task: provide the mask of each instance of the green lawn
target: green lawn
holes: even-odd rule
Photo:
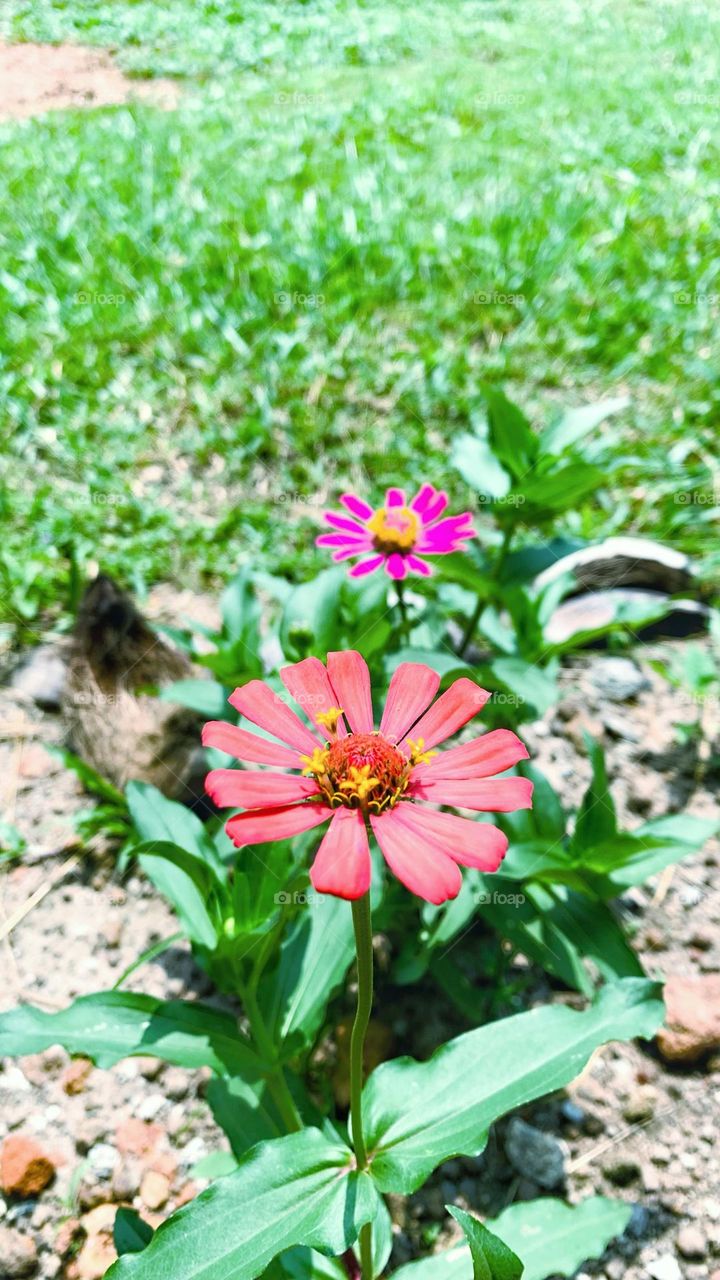
[[[260,2],[4,0],[0,37],[76,41],[116,48],[121,65],[135,73],[185,76],[182,106],[171,114],[147,106],[59,113],[0,127],[0,398],[6,449],[0,472],[2,601],[6,621],[67,603],[70,558],[99,561],[137,587],[166,576],[196,585],[228,574],[239,559],[266,556],[274,569],[301,576],[323,560],[311,544],[322,504],[349,482],[375,495],[389,482],[428,476],[469,500],[445,462],[452,433],[482,418],[480,379],[498,381],[539,419],[558,406],[627,391],[634,403],[619,422],[626,480],[572,519],[577,533],[642,529],[698,552],[707,541],[718,412],[720,11],[708,0],[689,5],[610,0],[594,5],[421,0],[399,3]],[[675,501],[679,481],[700,497],[685,504]]]

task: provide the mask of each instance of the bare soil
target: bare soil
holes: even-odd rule
[[[136,80],[127,78],[114,63],[111,55],[102,49],[71,44],[52,45],[12,44],[0,41],[0,120],[15,119],[35,116],[51,110],[119,104],[136,98],[170,110],[177,104],[180,91],[177,84],[169,80]]]
[[[204,1102],[205,1074],[165,1067],[151,1059],[131,1060],[105,1072],[95,1069],[68,1094],[68,1056],[56,1050],[29,1058],[5,1061],[0,1077],[0,1140],[10,1132],[34,1135],[60,1161],[56,1179],[37,1199],[0,1201],[0,1224],[32,1238],[38,1252],[37,1276],[89,1280],[102,1275],[112,1253],[100,1227],[104,1204],[131,1203],[156,1222],[198,1189],[189,1172],[203,1153],[228,1146]],[[523,1109],[522,1117],[560,1142],[565,1156],[565,1195],[574,1203],[594,1191],[621,1198],[634,1206],[630,1227],[601,1260],[587,1264],[583,1273],[613,1280],[646,1280],[650,1276],[692,1280],[720,1276],[720,1162],[717,1145],[720,1056],[691,1069],[667,1066],[653,1047],[621,1043],[603,1048],[568,1092]],[[52,881],[53,867],[63,867],[68,852],[45,857],[73,843],[73,814],[89,805],[74,776],[44,750],[64,738],[61,721],[12,688],[0,691],[0,777],[5,811],[29,841],[27,851],[0,881],[0,927],[42,887],[49,889],[2,941],[0,1009],[25,1000],[52,1011],[79,995],[108,988],[145,948],[176,931],[172,914],[150,885],[134,870],[121,881],[109,860],[81,854]],[[576,805],[590,774],[581,736],[586,729],[603,739],[620,820],[630,828],[652,816],[683,810],[704,817],[717,812],[717,776],[678,742],[673,722],[689,720],[688,701],[642,662],[649,684],[633,701],[607,703],[594,683],[604,655],[576,657],[563,672],[563,700],[543,720],[522,728],[531,753],[571,807]],[[625,896],[617,905],[650,976],[720,972],[720,904],[717,893],[718,843],[713,840],[702,853]],[[481,1214],[495,1213],[507,1203],[544,1193],[513,1169],[507,1156],[503,1121],[480,1160],[450,1160],[415,1197],[395,1200],[395,1264],[449,1244],[457,1235],[442,1206],[453,1201]],[[374,1013],[393,1041],[390,1053],[430,1051],[449,1015],[439,992],[406,990]],[[163,997],[216,998],[181,942],[133,974],[127,986]],[[135,1118],[150,1125],[151,1151],[127,1153],[127,1123]],[[534,991],[558,1001],[569,997],[537,972]],[[61,1254],[79,1219],[74,1247]]]

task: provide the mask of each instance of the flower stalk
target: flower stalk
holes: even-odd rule
[[[364,1044],[373,1001],[373,960],[370,897],[369,892],[352,902],[352,906],[357,962],[357,1008],[351,1036],[350,1057],[350,1086],[352,1139],[358,1171],[366,1170],[368,1163],[368,1155],[363,1127],[362,1106],[362,1091],[364,1079]],[[366,1223],[360,1231],[360,1260],[363,1280],[373,1280],[372,1249],[372,1223]]]

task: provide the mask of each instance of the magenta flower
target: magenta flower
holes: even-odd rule
[[[432,574],[432,568],[422,556],[444,554],[464,549],[465,541],[475,536],[471,513],[440,518],[448,503],[447,494],[425,482],[408,506],[405,492],[397,488],[388,488],[383,508],[374,509],[357,495],[343,494],[339,499],[351,516],[327,511],[323,518],[337,532],[322,534],[315,540],[318,546],[334,548],[332,560],[340,561],[358,556],[365,557],[350,569],[350,577],[362,577],[384,566],[386,573],[395,580],[403,580],[409,572],[426,576]]]

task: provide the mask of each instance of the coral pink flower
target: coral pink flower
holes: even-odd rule
[[[315,540],[318,546],[334,548],[333,560],[340,561],[357,556],[367,556],[350,569],[350,577],[362,577],[384,566],[391,579],[402,580],[411,572],[427,576],[432,573],[432,567],[421,556],[445,554],[463,549],[465,541],[475,536],[470,512],[439,519],[448,502],[447,495],[426,482],[407,506],[404,490],[394,488],[387,489],[384,507],[374,509],[357,495],[345,494],[339,499],[351,516],[327,511],[323,518],[336,532],[321,535]]]
[[[372,874],[368,834],[372,831],[391,870],[410,891],[436,905],[456,896],[462,884],[459,864],[490,873],[498,868],[507,848],[507,838],[497,827],[443,811],[436,806],[458,806],[469,810],[502,812],[531,807],[532,783],[523,777],[494,778],[529,754],[514,732],[499,729],[441,752],[434,750],[478,713],[490,695],[467,678],[458,679],[434,701],[440,678],[429,666],[401,663],[392,677],[379,729],[374,728],[369,671],[358,651],[330,652],[326,665],[312,656],[279,672],[285,687],[312,723],[308,725],[267,685],[256,679],[235,690],[229,701],[247,720],[283,741],[274,741],[219,720],[205,725],[202,742],[251,763],[271,766],[271,770],[216,769],[207,775],[206,791],[220,807],[240,807],[245,811],[229,818],[225,830],[238,847],[287,838],[329,822],[309,874],[315,890],[353,900],[368,891]]]

